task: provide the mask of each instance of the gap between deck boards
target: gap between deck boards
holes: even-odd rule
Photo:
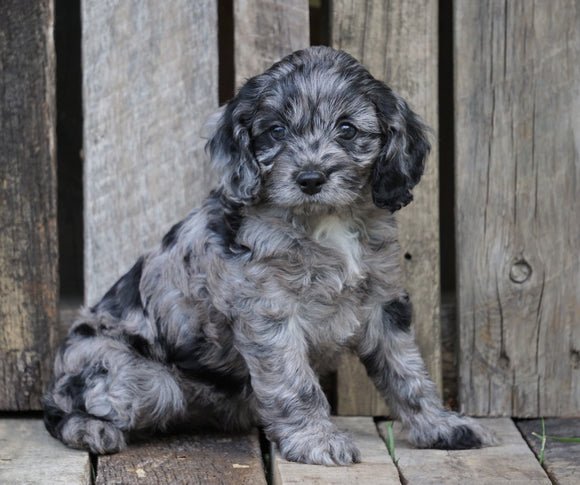
[[[96,472],[87,453],[67,448],[49,436],[40,419],[0,419],[0,483],[5,484],[134,484],[182,483],[267,485],[266,474],[257,432],[244,435],[216,434],[200,434],[158,437],[134,443],[121,453],[99,458]],[[550,484],[569,485],[580,483],[580,466],[577,459],[580,454],[580,443],[548,444],[545,464],[551,479],[540,466],[536,457],[522,436],[526,437],[533,448],[537,449],[539,441],[535,442],[530,433],[541,430],[541,420],[519,421],[518,428],[510,418],[482,419],[482,423],[496,432],[501,441],[500,445],[480,450],[450,451],[414,449],[409,445],[397,422],[394,427],[396,467],[388,453],[384,441],[387,434],[386,422],[375,423],[371,417],[335,417],[334,421],[341,428],[349,431],[362,452],[362,463],[348,467],[329,467],[292,463],[285,460],[275,451],[270,473],[272,485],[305,484],[373,484],[495,484],[507,483],[511,485]],[[565,420],[546,420],[547,434],[580,435],[580,419]]]

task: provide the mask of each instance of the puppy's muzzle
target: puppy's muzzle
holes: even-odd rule
[[[313,195],[319,193],[326,181],[326,176],[322,172],[318,171],[310,171],[303,171],[298,174],[296,178],[296,182],[300,188],[302,192],[309,195]]]

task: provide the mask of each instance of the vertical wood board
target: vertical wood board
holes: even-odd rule
[[[158,2],[151,0],[114,0],[98,2],[84,0],[82,6],[84,135],[85,247],[85,301],[91,305],[130,267],[141,253],[155,246],[166,231],[205,198],[215,181],[203,149],[202,128],[207,118],[217,107],[217,8],[214,0]]]
[[[308,0],[234,0],[234,66],[237,89],[249,78],[260,74],[273,64],[292,52],[309,46],[309,27]]]
[[[575,0],[552,1],[475,2],[459,1],[454,6],[455,34],[456,197],[458,292],[460,332],[460,399],[463,410],[475,415],[562,416],[580,413],[580,223],[580,5]]]
[[[364,367],[357,356],[351,353],[344,354],[337,371],[336,382],[336,413],[341,416],[390,416],[390,411],[384,400],[376,389],[374,384],[368,376]]]
[[[360,2],[337,0],[333,2],[332,46],[347,51],[361,62],[377,78],[385,82],[408,101],[411,106],[437,134],[438,123],[437,80],[438,31],[437,26],[437,1],[417,0],[403,2],[371,0]],[[433,148],[427,161],[425,175],[414,191],[414,201],[397,215],[401,248],[401,263],[404,271],[406,288],[409,292],[414,309],[414,326],[418,343],[430,376],[441,390],[439,240],[438,181],[438,160],[436,139],[432,136]],[[367,414],[370,410],[385,409],[378,392],[367,393],[366,372],[354,358],[346,358],[338,375],[338,414]]]
[[[52,33],[54,15],[52,1],[23,2],[11,0],[0,3],[0,185],[0,410],[24,410],[39,409],[42,392],[48,383],[55,344],[58,290],[58,251],[56,215],[55,98],[55,57]]]

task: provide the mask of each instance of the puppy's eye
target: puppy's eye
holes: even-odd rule
[[[276,125],[277,126],[273,126],[270,130],[270,134],[271,136],[275,141],[279,141],[283,140],[286,136],[286,128],[282,126]]]
[[[345,140],[351,140],[356,136],[357,132],[357,130],[352,124],[348,123],[342,123],[339,127],[339,137]]]

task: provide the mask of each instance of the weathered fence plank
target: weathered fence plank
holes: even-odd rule
[[[465,484],[492,485],[508,483],[512,485],[550,485],[550,481],[512,421],[507,418],[481,420],[481,424],[496,432],[501,441],[499,445],[482,449],[453,451],[411,448],[398,422],[394,427],[395,454],[402,483],[413,485]],[[388,434],[385,422],[378,424],[381,435],[386,438]]]
[[[236,88],[240,87],[249,77],[259,74],[286,55],[292,52],[309,46],[309,29],[308,0],[234,0],[234,57]]]
[[[22,410],[39,409],[42,392],[49,379],[53,351],[55,347],[58,289],[58,251],[56,217],[55,94],[55,59],[52,30],[54,13],[52,1],[39,0],[27,2],[8,0],[0,3],[0,104],[2,111],[0,118],[0,393],[0,410]]]
[[[334,422],[341,428],[348,431],[361,452],[362,459],[361,463],[345,467],[328,467],[290,462],[282,458],[279,452],[276,453],[273,468],[273,485],[303,484],[354,485],[400,485],[397,470],[390,457],[383,441],[379,436],[375,424],[371,418],[354,417],[346,418],[334,418]]]
[[[438,124],[437,79],[437,2],[427,0],[399,1],[368,0],[361,2],[337,0],[333,3],[333,16],[331,21],[333,46],[348,51],[365,65],[374,76],[384,81],[409,101],[411,105],[436,132]],[[415,201],[398,215],[400,241],[402,249],[401,260],[405,274],[407,288],[414,306],[414,324],[419,345],[430,375],[441,390],[439,236],[437,144],[435,144],[427,163],[425,176],[415,191]],[[371,414],[387,412],[377,392],[368,393],[366,372],[354,358],[347,358],[338,374],[338,414]]]
[[[151,0],[113,0],[108,2],[82,1],[82,13],[84,130],[85,250],[85,301],[92,304],[124,272],[129,269],[138,255],[156,244],[167,230],[205,197],[213,182],[204,152],[204,141],[201,137],[203,122],[217,107],[217,8],[214,0],[158,2]]]
[[[249,435],[218,435],[220,434],[177,436],[151,439],[146,442],[133,444],[119,454],[99,457],[97,480],[96,485],[128,485],[132,484],[147,485],[188,483],[186,484],[267,485],[263,466],[257,432]]]
[[[559,416],[578,414],[580,410],[580,228],[579,220],[580,206],[580,7],[575,0],[559,0],[551,2],[478,2],[460,1],[455,3],[456,214],[460,337],[460,399],[463,410],[476,415]]]

